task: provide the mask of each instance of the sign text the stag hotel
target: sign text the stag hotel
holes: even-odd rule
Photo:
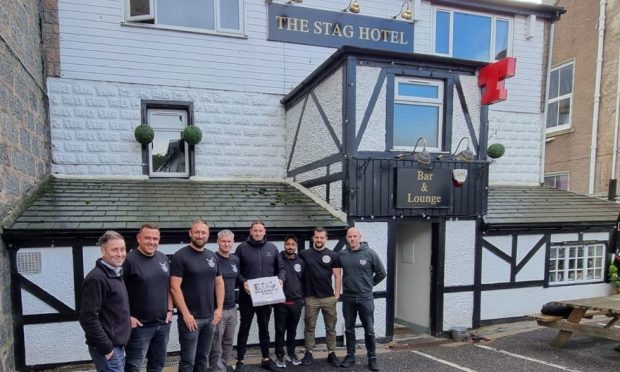
[[[359,47],[404,52],[413,52],[413,24],[410,22],[366,16],[336,11],[328,11],[298,6],[270,3],[268,7],[268,40],[302,44],[337,48],[343,45],[350,45]]]

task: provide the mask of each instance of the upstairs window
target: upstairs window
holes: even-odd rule
[[[548,133],[549,132],[570,128],[570,124],[572,100],[573,88],[573,62],[550,69],[547,103],[546,127]]]
[[[125,0],[125,7],[126,21],[130,22],[147,23],[181,29],[203,30],[227,33],[241,33],[243,28],[242,21],[242,0]]]
[[[395,81],[393,120],[393,150],[413,150],[418,139],[424,138],[428,151],[441,152],[443,128],[443,81],[401,77],[397,77]],[[418,145],[418,150],[422,150],[422,140]]]
[[[181,139],[181,134],[183,130],[188,124],[188,112],[184,110],[153,108],[147,110],[148,119],[148,123],[153,129],[155,133],[153,142],[147,146],[147,151],[149,170],[149,176],[156,177],[187,177],[190,175],[189,170],[189,147],[187,143]]]
[[[605,249],[605,244],[591,244],[587,245],[581,244],[573,245],[554,245],[550,247],[549,268],[549,284],[570,284],[582,282],[598,282],[603,281],[604,264],[603,260]]]
[[[559,173],[557,174],[553,174],[545,175],[544,180],[544,184],[547,186],[563,190],[568,190],[569,181],[569,177],[568,173]]]
[[[439,9],[435,10],[434,38],[434,53],[449,56],[456,58],[484,61],[495,61],[509,56],[510,40],[510,28],[511,24],[509,19],[470,13]]]

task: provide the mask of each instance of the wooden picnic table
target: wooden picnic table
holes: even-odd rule
[[[574,308],[567,318],[556,317],[556,319],[548,319],[548,321],[541,321],[539,318],[537,324],[560,330],[558,334],[550,344],[555,347],[561,347],[566,343],[573,333],[585,334],[590,336],[599,337],[620,341],[620,328],[613,327],[616,322],[620,319],[620,295],[614,295],[610,296],[560,301],[555,301],[554,303],[568,306]],[[610,318],[604,326],[599,325],[592,322],[580,323],[585,317],[600,314]]]

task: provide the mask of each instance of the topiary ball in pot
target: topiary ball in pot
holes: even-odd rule
[[[184,141],[191,145],[194,145],[199,144],[202,138],[202,133],[199,127],[198,127],[194,125],[188,125],[183,131],[181,136]]]
[[[140,124],[135,128],[134,132],[134,136],[137,142],[142,143],[140,144],[146,145],[152,142],[154,138],[154,130],[147,124]]]
[[[487,150],[487,156],[493,159],[497,159],[504,155],[505,151],[505,147],[501,144],[497,143],[490,145]]]

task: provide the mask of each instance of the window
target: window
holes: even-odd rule
[[[573,63],[570,63],[551,69],[549,77],[549,81],[547,105],[546,128],[548,132],[558,130],[570,128],[570,118],[572,102],[573,82]]]
[[[242,19],[242,0],[185,0],[181,1],[175,0],[125,0],[125,7],[126,21],[131,22],[148,23],[182,29],[204,30],[227,33],[241,33],[243,28]]]
[[[437,9],[435,13],[434,48],[435,53],[463,59],[486,61],[494,61],[509,56],[510,30],[510,20],[491,16],[447,10]]]
[[[393,150],[413,150],[418,138],[425,138],[427,150],[432,151],[441,151],[442,145],[443,117],[443,81],[400,77],[395,80],[393,124]],[[420,143],[418,150],[421,149],[422,143]]]
[[[568,173],[563,173],[559,174],[552,174],[544,176],[544,184],[547,186],[563,190],[568,190],[569,181],[569,177]]]
[[[149,167],[148,174],[155,177],[189,177],[189,147],[187,143],[181,139],[181,133],[188,124],[188,112],[185,110],[152,108],[147,110],[148,123],[153,129],[155,134],[153,142],[147,146],[148,162]]]
[[[573,245],[551,245],[549,267],[549,275],[548,279],[550,284],[563,284],[583,282],[594,282],[603,280],[604,264],[603,260],[605,249],[605,244],[592,244],[588,245],[578,244]]]

